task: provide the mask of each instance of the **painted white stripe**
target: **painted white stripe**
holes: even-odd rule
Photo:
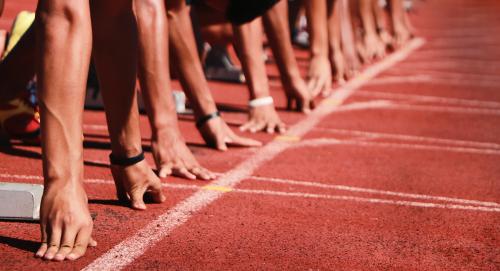
[[[483,206],[500,208],[500,203],[465,199],[449,197],[428,195],[411,193],[399,192],[375,189],[367,188],[356,187],[344,185],[336,185],[326,184],[315,182],[303,181],[286,179],[267,177],[253,176],[249,179],[260,181],[302,186],[313,187],[360,193],[364,193],[373,194],[393,196],[397,197],[414,199],[429,200],[449,202],[462,204],[469,205],[479,205]]]
[[[305,140],[298,143],[292,146],[293,148],[306,147],[318,147],[332,145],[348,145],[362,147],[369,147],[392,148],[399,148],[417,150],[439,151],[443,151],[461,153],[477,154],[482,155],[500,155],[500,150],[494,149],[484,149],[472,148],[460,147],[438,146],[417,144],[395,143],[373,142],[362,141],[342,140],[335,139],[329,138],[317,138],[315,139]]]
[[[399,99],[415,101],[420,102],[425,102],[440,103],[450,105],[458,105],[476,107],[480,107],[500,109],[500,102],[465,99],[454,98],[422,95],[406,94],[389,92],[373,91],[365,91],[361,90],[356,92],[356,96],[369,97],[379,98],[386,99]]]
[[[366,85],[383,85],[388,84],[411,83],[425,83],[438,84],[450,86],[456,86],[465,87],[469,86],[478,87],[500,87],[500,81],[484,80],[471,80],[459,78],[452,78],[454,79],[446,78],[442,78],[431,76],[424,77],[422,76],[414,77],[411,75],[403,76],[388,76],[380,78],[371,81]]]
[[[474,114],[485,115],[500,116],[500,109],[486,109],[466,107],[443,106],[425,105],[399,104],[401,103],[387,103],[386,109],[397,110],[419,111],[430,112],[454,113],[465,114]],[[376,108],[385,108],[381,106],[380,106]]]
[[[120,270],[142,255],[148,249],[168,235],[173,229],[187,221],[196,212],[220,198],[224,192],[208,190],[200,190],[162,215],[132,236],[123,241],[88,265],[84,270]],[[241,163],[212,185],[233,187],[253,173],[253,171],[289,147],[290,143],[278,141],[273,141],[265,146],[245,161]],[[354,91],[367,81],[398,62],[404,59],[412,52],[422,46],[425,42],[421,39],[415,39],[408,44],[408,46],[389,56],[380,62],[366,69],[361,76],[350,81],[341,89],[334,92],[333,98],[341,102],[350,96]],[[290,136],[300,136],[311,130],[322,118],[332,111],[336,107],[323,103],[302,121],[296,124],[289,129]]]
[[[274,191],[260,190],[240,189],[236,189],[235,192],[240,192],[256,194],[267,195],[279,196],[294,197],[311,198],[320,199],[339,200],[369,203],[384,204],[405,206],[425,208],[436,208],[449,209],[466,210],[473,211],[496,212],[500,212],[500,208],[477,206],[470,206],[454,204],[443,204],[422,202],[418,202],[398,200],[394,200],[374,198],[370,198],[350,196],[346,196],[328,195],[320,194],[284,192]]]
[[[430,200],[441,201],[464,204],[464,205],[437,204],[432,203],[382,199],[376,198],[346,196],[341,196],[321,194],[316,194],[297,192],[288,192],[265,190],[231,188],[230,191],[234,192],[265,195],[286,196],[291,197],[316,198],[346,200],[361,202],[376,203],[382,203],[409,206],[422,207],[457,209],[479,211],[489,211],[500,212],[500,205],[499,203],[437,196],[425,195],[364,188],[341,185],[333,185],[304,181],[300,181],[268,177],[252,176],[249,179],[261,181],[287,184],[330,189],[344,191],[384,195],[425,200]],[[162,183],[162,186],[166,188],[188,190],[199,190],[204,187],[200,185],[194,185],[166,183]],[[3,174],[0,174],[0,178],[34,179],[39,180],[44,179],[40,176]],[[86,179],[84,183],[107,185],[114,185],[113,180],[97,179]],[[492,207],[489,209],[484,209],[473,206],[466,205],[478,205],[486,207]],[[218,175],[223,176],[223,174]]]
[[[317,131],[328,132],[338,134],[360,136],[367,136],[373,138],[396,139],[396,140],[415,141],[424,142],[432,144],[445,144],[454,145],[477,148],[483,148],[500,149],[500,144],[489,142],[468,141],[464,140],[446,139],[442,138],[428,137],[399,134],[381,133],[375,132],[371,132],[355,130],[336,129],[330,128],[318,128],[313,129]]]

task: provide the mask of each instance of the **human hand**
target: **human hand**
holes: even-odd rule
[[[170,128],[163,131],[159,131],[153,138],[151,146],[158,173],[161,178],[164,178],[171,174],[178,177],[189,179],[211,180],[216,178],[216,174],[201,166],[187,146],[179,131]]]
[[[131,208],[138,210],[145,210],[146,206],[144,202],[144,197],[149,197],[153,203],[160,203],[165,201],[165,197],[162,191],[162,186],[160,180],[149,166],[145,160],[144,160],[133,165],[124,167],[124,166],[111,165],[111,170],[117,191],[117,196],[120,201],[130,203]]]
[[[271,134],[275,132],[284,133],[286,130],[285,125],[280,119],[275,109],[273,104],[261,106],[251,108],[249,116],[249,120],[240,127],[240,131],[249,131],[253,133],[260,131],[265,131]]]
[[[262,146],[261,142],[248,138],[239,136],[234,133],[220,116],[209,120],[202,126],[198,128],[200,133],[208,145],[217,149],[223,151],[227,150],[228,146],[243,147],[257,147]]]
[[[75,260],[81,257],[85,254],[88,247],[92,247],[97,245],[96,241],[91,238],[93,226],[93,222],[89,212],[87,196],[81,183],[73,184],[61,184],[54,182],[45,186],[41,204],[40,217],[41,234],[42,238],[41,245],[36,253],[36,257],[54,261]]]
[[[327,96],[331,93],[332,77],[332,72],[330,63],[327,57],[313,57],[311,60],[308,73],[308,80],[307,85],[308,89],[312,95],[314,97],[321,93],[323,96]]]
[[[287,98],[287,110],[292,110],[296,109],[296,110],[306,114],[310,113],[314,106],[314,98],[315,98],[312,94],[308,89],[306,84],[304,80],[300,77],[296,79],[284,84],[285,94]]]

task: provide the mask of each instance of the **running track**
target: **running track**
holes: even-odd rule
[[[181,128],[194,153],[203,165],[220,173],[220,179],[210,183],[169,178],[164,181],[168,201],[161,205],[150,205],[148,212],[135,212],[117,204],[106,158],[109,148],[103,112],[89,111],[85,113],[85,136],[86,186],[90,199],[90,210],[97,214],[94,237],[99,241],[99,247],[89,250],[86,257],[74,263],[48,263],[33,258],[39,236],[37,224],[0,222],[0,270],[62,269],[69,270],[137,270],[150,269],[173,270],[489,270],[500,270],[500,105],[500,30],[498,17],[500,5],[497,1],[440,0],[419,2],[414,21],[421,37],[391,56],[366,68],[362,74],[344,86],[340,87],[309,116],[282,111],[280,115],[292,127],[286,136],[274,137],[262,134],[252,136],[268,143],[261,149],[238,149],[223,153],[204,148],[190,117],[182,117]],[[40,148],[15,145],[0,148],[0,181],[41,183]],[[245,86],[211,83],[214,94],[223,109],[225,119],[236,128],[245,118]],[[6,14],[0,21],[0,27],[7,28],[14,14],[21,8],[34,9],[33,0],[7,1]],[[284,106],[275,66],[269,65],[273,94],[280,107]],[[143,118],[144,144],[148,144],[149,132],[146,118]],[[296,52],[301,64],[306,67],[306,53]]]

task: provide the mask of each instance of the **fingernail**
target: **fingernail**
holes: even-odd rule
[[[76,255],[74,254],[70,254],[66,256],[66,259],[71,260],[75,260],[76,259]]]
[[[54,260],[59,261],[63,261],[65,257],[64,256],[60,254],[56,254],[54,257]]]

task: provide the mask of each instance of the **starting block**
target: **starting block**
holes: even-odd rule
[[[44,185],[19,183],[4,183],[0,182],[0,220],[12,220],[35,221],[39,220],[40,214],[40,206]]]

